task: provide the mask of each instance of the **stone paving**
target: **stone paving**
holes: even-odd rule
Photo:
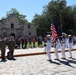
[[[48,61],[48,58],[46,54],[40,55],[29,56],[19,57],[15,57],[16,60],[8,60],[5,62],[0,62],[0,75],[76,75],[76,51],[72,51],[73,58],[71,58],[73,59],[69,58],[69,54],[70,53],[66,52],[66,60],[60,58],[62,57],[61,53],[59,53],[59,60],[55,60],[55,55],[53,52],[51,55],[52,61],[50,61],[52,62]],[[42,51],[40,50],[44,51],[44,48],[35,48],[33,49],[26,49],[22,50],[24,49],[19,50],[15,50],[15,53],[14,54],[22,53],[26,53],[31,52]]]

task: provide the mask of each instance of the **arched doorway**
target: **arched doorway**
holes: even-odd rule
[[[6,31],[5,33],[4,31],[3,36],[6,37],[7,35]]]
[[[15,39],[15,34],[13,33],[11,33],[10,36],[13,36]]]

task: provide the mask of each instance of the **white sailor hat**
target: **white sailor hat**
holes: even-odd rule
[[[65,36],[67,36],[67,34],[65,32]]]
[[[67,35],[70,37],[72,35]]]
[[[47,37],[51,36],[49,35],[48,33]]]
[[[64,34],[66,33],[61,33]]]

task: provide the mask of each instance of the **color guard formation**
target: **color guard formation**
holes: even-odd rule
[[[72,57],[72,52],[71,52],[73,45],[74,41],[73,40],[73,36],[72,35],[68,35],[64,33],[62,33],[62,36],[57,37],[55,43],[54,41],[55,45],[55,46],[54,50],[57,61],[59,59],[58,52],[59,49],[61,49],[62,57],[62,59],[66,59],[65,52],[65,48],[68,48],[69,52],[69,55],[71,59]],[[51,59],[51,57],[50,52],[52,44],[52,40],[51,35],[47,35],[46,41],[45,44],[45,49],[47,53],[47,55],[49,59],[50,61]]]

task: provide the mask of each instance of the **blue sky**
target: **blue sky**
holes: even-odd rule
[[[19,12],[27,16],[26,18],[30,23],[31,21],[32,20],[34,15],[36,14],[34,13],[41,14],[42,13],[43,7],[44,6],[50,2],[52,0],[0,0],[0,18],[5,17],[7,11],[8,11],[12,8],[16,8]],[[70,5],[71,6],[76,4],[76,0],[65,0],[67,1],[67,5]]]

